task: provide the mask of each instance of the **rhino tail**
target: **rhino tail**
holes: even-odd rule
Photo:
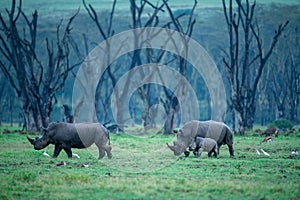
[[[230,145],[233,145],[234,141],[234,135],[230,128],[227,127],[226,139],[226,143]]]
[[[110,141],[110,133],[108,129],[107,132],[108,142],[109,146],[111,144]]]

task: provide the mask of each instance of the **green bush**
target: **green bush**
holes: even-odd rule
[[[289,120],[285,119],[280,119],[273,121],[269,126],[269,128],[276,128],[285,129],[289,129],[293,127],[293,123]]]

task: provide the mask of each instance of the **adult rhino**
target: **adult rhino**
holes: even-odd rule
[[[32,145],[33,145],[35,150],[40,150],[46,147],[50,144],[54,144],[55,145],[53,157],[57,157],[62,149],[66,152],[69,158],[72,158],[72,153],[71,148],[86,148],[90,146],[95,143],[99,151],[99,155],[98,159],[102,159],[106,153],[109,159],[112,157],[111,150],[110,142],[109,133],[105,127],[98,123],[50,123],[48,127],[43,129],[42,136],[38,137],[34,140],[27,136],[27,138]]]
[[[229,127],[225,124],[221,122],[211,121],[213,120],[207,121],[200,121],[194,120],[186,123],[179,131],[176,136],[176,141],[173,142],[173,146],[167,144],[170,149],[174,152],[174,155],[181,155],[184,151],[186,155],[188,155],[186,150],[187,148],[188,147],[192,145],[196,137],[209,138],[213,139],[217,142],[218,146],[218,154],[219,152],[220,145],[227,144],[229,151],[231,157],[234,157],[233,140],[233,134]]]

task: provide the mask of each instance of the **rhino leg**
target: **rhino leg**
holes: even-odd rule
[[[72,154],[71,145],[67,144],[63,145],[62,146],[62,147],[66,153],[68,157],[68,158],[72,158]]]
[[[202,150],[201,146],[198,144],[196,144],[196,146],[193,151],[194,156],[197,158],[201,156]]]
[[[112,157],[111,150],[111,146],[109,145],[105,145],[97,143],[96,144],[97,148],[98,146],[99,155],[98,159],[101,160],[103,157],[104,159],[105,153],[106,152],[108,159],[111,159]]]
[[[96,143],[96,147],[97,146],[99,151],[99,155],[98,159],[102,159],[105,155],[105,151],[108,157],[108,159],[111,159],[112,158],[112,154],[111,151],[112,147],[110,145],[98,146]]]
[[[227,145],[229,149],[230,157],[234,157],[234,150],[232,145]]]
[[[112,158],[112,154],[111,151],[112,147],[109,145],[104,145],[103,147],[99,146],[101,147],[97,146],[99,151],[99,155],[98,159],[102,159],[105,155],[105,151],[108,157],[108,159],[111,159]]]
[[[217,158],[218,156],[218,149],[217,145],[213,148],[212,152],[214,153],[214,157]]]
[[[214,151],[210,151],[209,153],[208,151],[208,157],[211,158],[212,156],[212,152]]]
[[[98,147],[99,153],[99,157],[98,158],[99,160],[103,158],[105,155],[105,151],[101,148]]]
[[[185,157],[188,157],[190,153],[189,151],[184,151]]]
[[[220,148],[222,144],[218,144],[217,149],[217,153],[219,156]]]
[[[68,156],[68,158],[72,158],[72,153],[71,148],[66,148],[64,149]]]
[[[196,152],[195,154],[195,158],[197,158],[201,157],[201,153],[203,152]]]
[[[105,151],[108,157],[108,159],[111,159],[112,158],[112,154],[111,151],[112,147],[110,145],[106,145],[104,148]]]
[[[201,149],[200,147],[197,151],[196,149],[198,148],[196,147],[195,151],[196,150],[194,153],[195,154],[195,158],[199,158],[201,155],[203,151],[202,147]]]
[[[58,156],[62,149],[62,145],[60,144],[55,144],[54,152],[53,157],[56,158]]]

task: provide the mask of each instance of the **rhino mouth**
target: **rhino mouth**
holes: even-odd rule
[[[182,153],[175,151],[174,150],[174,155],[177,156],[181,155]]]
[[[177,156],[181,155],[181,154],[185,151],[181,149],[184,149],[182,146],[177,143],[173,142],[174,145],[172,146],[167,143],[167,146],[171,149],[169,150],[173,151],[174,155]]]
[[[34,146],[34,150],[41,150],[42,148]]]

